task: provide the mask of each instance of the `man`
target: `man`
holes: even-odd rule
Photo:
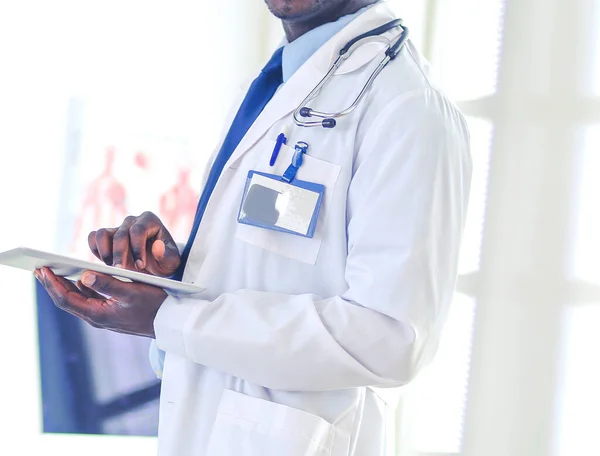
[[[168,297],[163,290],[141,284],[126,283],[89,271],[76,286],[44,269],[35,272],[58,306],[98,327],[157,339],[155,344],[166,354],[160,406],[159,447],[160,455],[259,456],[341,455],[380,456],[393,454],[393,402],[383,389],[406,385],[434,355],[453,292],[471,174],[467,129],[463,118],[429,81],[426,65],[410,43],[379,75],[367,96],[352,114],[341,117],[335,129],[297,127],[291,114],[325,74],[340,48],[353,38],[395,19],[384,4],[370,0],[265,0],[271,12],[282,20],[288,43],[277,50],[238,102],[207,175],[193,231],[182,256],[167,229],[153,213],[127,218],[120,227],[90,233],[90,249],[105,263],[166,277],[174,275],[207,289],[197,297]],[[294,151],[291,146],[300,140],[309,145],[302,166],[296,169],[297,179],[324,188],[314,236],[307,237],[237,222],[249,170],[280,176],[289,169]],[[354,99],[381,58],[381,46],[370,44],[356,51],[310,105],[324,111],[342,110]],[[283,145],[274,166],[270,166],[277,135],[288,130],[288,145]],[[392,41],[400,35],[397,28],[384,34]]]

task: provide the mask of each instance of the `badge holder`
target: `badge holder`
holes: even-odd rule
[[[297,142],[291,163],[282,176],[255,171],[249,171],[238,216],[238,222],[243,224],[297,235],[309,238],[314,236],[325,189],[324,185],[296,179],[296,175],[303,162],[303,157],[309,146],[303,142]]]

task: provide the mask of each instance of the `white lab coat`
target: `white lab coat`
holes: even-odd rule
[[[156,344],[166,352],[160,407],[159,452],[161,456],[385,456],[393,454],[393,404],[384,392],[407,383],[434,355],[453,292],[471,174],[468,134],[464,119],[428,80],[426,65],[411,45],[379,75],[370,93],[353,114],[341,119],[335,129],[291,127],[289,146],[300,140],[309,143],[308,155],[296,178],[324,184],[327,192],[313,239],[237,224],[238,209],[249,169],[282,173],[291,161],[292,147],[284,147],[273,170],[268,164],[276,136],[285,125],[293,125],[290,114],[327,71],[339,48],[350,39],[394,18],[384,3],[366,11],[323,46],[278,91],[235,150],[220,177],[202,220],[183,279],[207,288],[202,295],[190,298],[168,297],[155,318]],[[332,112],[348,106],[380,59],[373,56],[381,49],[371,44],[356,55],[311,106]],[[242,92],[231,113],[232,117],[244,96]]]

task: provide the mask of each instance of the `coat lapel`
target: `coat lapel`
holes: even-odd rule
[[[382,3],[371,8],[359,16],[327,42],[280,88],[250,128],[226,164],[226,168],[232,167],[274,124],[285,116],[293,112],[302,101],[317,84],[325,74],[335,59],[340,48],[351,39],[394,18],[393,14],[386,5]]]

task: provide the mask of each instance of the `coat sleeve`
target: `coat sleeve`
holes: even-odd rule
[[[345,273],[348,289],[340,296],[291,295],[245,290],[223,294],[212,301],[169,297],[160,309],[154,322],[157,344],[162,350],[268,388],[292,391],[321,391],[361,386],[393,387],[408,383],[420,368],[431,359],[436,349],[455,286],[459,247],[465,218],[471,171],[468,134],[463,118],[444,98],[431,88],[391,101],[375,120],[359,146],[347,199],[347,221],[348,253]]]

